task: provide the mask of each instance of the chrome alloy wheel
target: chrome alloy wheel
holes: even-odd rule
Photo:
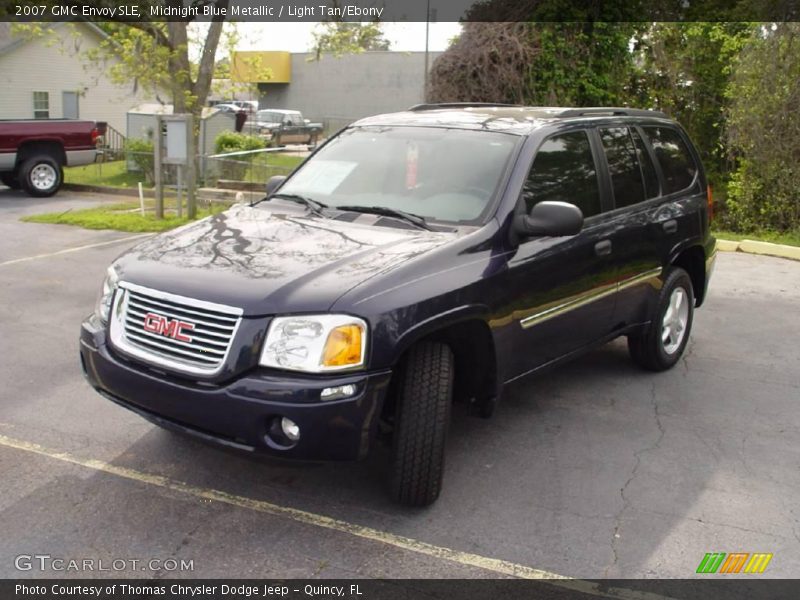
[[[666,354],[671,355],[675,353],[680,347],[686,332],[689,315],[688,295],[685,289],[681,287],[676,287],[672,292],[670,296],[669,302],[662,321],[662,333],[661,337],[663,348]]]
[[[30,184],[36,189],[40,191],[48,191],[56,184],[58,177],[55,169],[49,164],[43,163],[35,166],[31,171],[29,176]]]

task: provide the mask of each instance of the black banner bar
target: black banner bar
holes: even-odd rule
[[[523,21],[554,22],[581,21],[632,22],[673,21],[800,21],[800,0],[609,0],[343,0],[0,0],[0,21],[50,22],[71,20],[141,22],[233,20],[245,22],[311,22],[341,20],[346,21],[423,22],[427,20],[443,22],[470,21],[498,22]]]
[[[125,579],[0,580],[0,597],[4,600],[152,600],[248,600],[252,599],[287,600],[412,600],[420,599],[443,600],[488,600],[521,598],[543,600],[591,600],[599,598],[615,598],[621,600],[656,600],[660,598],[680,600],[794,600],[800,596],[800,580],[764,580],[757,576],[747,577],[733,576],[729,578],[678,580],[526,580],[510,579],[488,580],[291,580],[141,580]]]

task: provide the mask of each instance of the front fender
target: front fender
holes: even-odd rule
[[[404,353],[417,342],[447,328],[466,321],[477,320],[488,322],[490,312],[487,306],[479,304],[471,304],[458,307],[444,311],[415,322],[409,322],[405,327],[395,328],[396,334],[393,340],[389,341],[389,347],[385,347],[384,352],[381,352],[380,362],[385,362],[387,367],[396,365]]]

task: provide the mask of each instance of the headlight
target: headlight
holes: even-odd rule
[[[260,364],[264,366],[297,371],[312,372],[324,372],[358,368],[364,365],[367,339],[367,323],[359,318],[347,315],[330,315],[307,315],[275,318],[271,323],[262,352]]]
[[[95,313],[103,323],[107,323],[109,317],[111,305],[114,293],[118,286],[119,278],[115,268],[112,266],[108,268],[106,277],[96,304]]]

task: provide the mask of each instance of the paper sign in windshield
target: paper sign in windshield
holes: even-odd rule
[[[299,188],[310,194],[319,194],[328,195],[332,194],[357,165],[357,163],[348,161],[314,160],[307,163],[292,180],[292,187]]]

